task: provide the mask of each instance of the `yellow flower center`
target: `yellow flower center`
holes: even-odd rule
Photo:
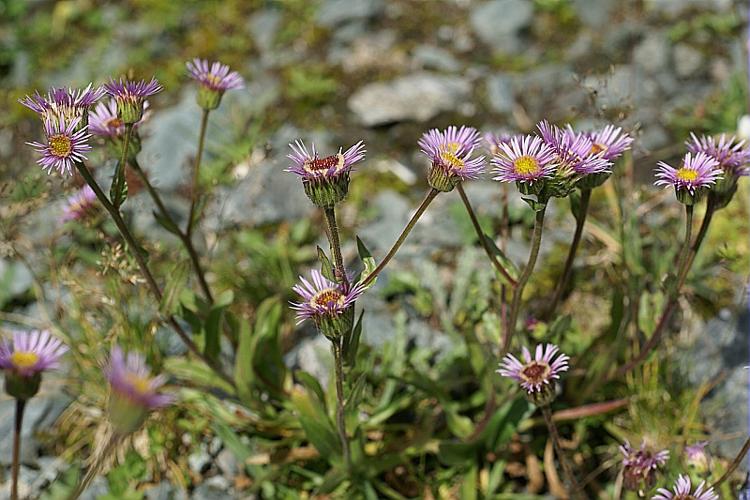
[[[218,86],[221,81],[221,78],[216,75],[213,74],[213,73],[209,73],[206,75],[206,79],[211,86]]]
[[[123,122],[122,119],[118,118],[111,118],[104,123],[107,128],[116,129],[123,126]]]
[[[456,155],[454,151],[445,150],[440,153],[440,158],[448,165],[452,168],[458,170],[462,170],[465,166],[465,161],[461,158]]]
[[[39,357],[36,353],[32,352],[18,351],[14,351],[11,356],[11,363],[17,368],[21,369],[30,368],[34,366],[39,361]]]
[[[526,381],[534,383],[541,383],[547,379],[551,370],[549,365],[545,363],[540,363],[532,360],[521,372],[521,375]]]
[[[540,168],[537,160],[533,157],[528,155],[524,155],[516,159],[513,164],[515,172],[520,175],[528,176],[529,175],[533,175],[538,173]]]
[[[680,180],[684,181],[691,182],[696,180],[698,176],[698,171],[684,167],[683,167],[676,171],[676,177]]]
[[[71,139],[67,136],[62,134],[58,134],[53,136],[49,138],[49,147],[53,155],[60,157],[66,157],[71,154],[72,150],[72,143]]]
[[[127,380],[134,390],[139,394],[143,395],[149,393],[151,389],[150,385],[151,381],[149,378],[143,377],[133,374],[127,374],[126,377]]]
[[[591,147],[591,153],[594,155],[604,152],[606,152],[608,148],[607,147],[606,145],[598,143],[593,143]]]
[[[325,289],[315,294],[310,301],[312,305],[317,306],[327,306],[332,303],[339,305],[343,305],[345,298],[343,294],[336,289],[330,288],[329,289]]]

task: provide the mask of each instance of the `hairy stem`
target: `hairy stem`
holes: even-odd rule
[[[11,500],[18,500],[18,479],[20,467],[20,450],[22,427],[23,418],[26,400],[22,399],[16,399],[15,419],[14,430],[12,456],[12,472],[11,495]]]
[[[337,224],[335,212],[335,206],[324,208],[324,213],[327,226],[327,233],[329,240],[331,251],[334,258],[335,271],[334,272],[337,281],[346,287],[350,286],[344,265],[341,250],[339,231]]]
[[[335,370],[335,379],[337,402],[337,410],[336,415],[337,427],[341,443],[344,462],[347,472],[351,474],[351,462],[349,442],[346,431],[344,408],[345,402],[343,383],[344,376],[343,372],[342,353],[342,339],[338,338],[332,342]]]
[[[713,203],[709,197],[705,215],[700,228],[694,242],[690,245],[692,221],[692,207],[686,207],[686,238],[682,249],[688,248],[683,259],[681,256],[681,263],[678,270],[676,283],[669,292],[669,297],[655,329],[651,337],[641,350],[639,354],[617,370],[612,378],[618,378],[639,365],[658,344],[677,305],[680,293],[694,260],[706,235],[715,210]]]
[[[191,202],[185,234],[189,240],[192,236],[193,228],[195,224],[195,211],[199,195],[200,173],[200,166],[203,153],[209,113],[209,110],[204,109],[202,113],[199,137],[198,146],[193,173],[192,183]]]
[[[572,270],[578,248],[580,244],[590,204],[591,193],[592,189],[582,189],[578,216],[576,218],[576,226],[573,239],[570,246],[563,272],[557,284],[547,315],[551,317],[556,309],[563,294],[569,283],[572,274]]]
[[[77,162],[76,167],[81,175],[110,215],[115,223],[121,235],[125,240],[136,260],[140,271],[147,283],[149,290],[160,304],[163,295],[146,261],[142,251],[123,219],[118,209],[113,206],[98,184],[84,163]],[[206,363],[214,372],[231,385],[234,385],[231,377],[226,374],[218,363],[205,355],[200,350],[176,320],[174,316],[170,315],[167,320],[189,350]]]
[[[580,488],[573,472],[572,468],[562,447],[560,437],[555,423],[554,422],[549,405],[543,405],[541,410],[551,438],[568,487],[570,496],[574,498],[580,498]]]
[[[740,451],[734,459],[724,474],[716,481],[712,485],[713,488],[718,488],[722,483],[728,479],[731,475],[739,466],[744,458],[750,450],[750,437],[748,437]]]
[[[505,331],[505,335],[500,355],[501,359],[508,352],[513,335],[515,330],[520,307],[520,304],[524,289],[532,273],[535,266],[539,251],[542,237],[544,218],[546,207],[536,212],[535,220],[531,242],[531,247],[527,264],[513,289],[511,304]]]
[[[386,266],[396,253],[427,208],[440,191],[433,188],[431,188],[417,210],[407,224],[390,250],[385,257],[372,273],[364,280],[363,285],[365,286],[371,283]]]
[[[188,253],[194,271],[198,279],[201,290],[208,301],[213,305],[214,299],[211,290],[205,277],[205,273],[200,263],[199,256],[187,234],[181,230],[167,210],[158,192],[153,186],[137,161],[133,161],[132,166],[135,171],[144,184],[162,216],[172,225],[176,232],[176,235],[180,240]]]
[[[458,183],[456,187],[462,200],[484,250],[491,262],[498,272],[500,272],[511,285],[515,285],[516,281],[503,266],[498,260],[490,248],[486,238],[477,217],[469,200],[463,188],[462,183]]]

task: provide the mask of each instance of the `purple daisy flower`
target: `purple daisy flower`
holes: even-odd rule
[[[745,148],[745,141],[737,141],[736,136],[729,136],[722,134],[717,138],[705,135],[698,137],[691,131],[691,139],[686,144],[688,151],[694,154],[702,153],[713,158],[717,161],[720,168],[729,176],[737,177],[742,176],[750,176],[750,150]]]
[[[587,134],[592,143],[591,154],[600,155],[604,159],[610,161],[617,158],[630,148],[634,139],[622,131],[622,128],[609,124],[603,128]]]
[[[311,282],[300,276],[300,284],[294,285],[293,290],[304,300],[300,302],[290,302],[292,309],[296,311],[297,325],[307,319],[312,319],[324,335],[330,338],[334,338],[345,332],[347,328],[351,328],[354,302],[364,293],[365,288],[360,284],[348,287],[333,282],[327,279],[317,270],[312,270],[311,274],[312,278]]]
[[[684,450],[684,455],[686,463],[690,466],[695,467],[698,471],[703,472],[708,471],[710,464],[710,458],[705,448],[707,447],[709,441],[701,441],[690,445],[686,446]]]
[[[76,118],[80,119],[79,125],[85,126],[87,122],[87,115],[89,107],[102,97],[106,91],[101,87],[93,87],[92,83],[83,89],[63,88],[51,88],[45,97],[37,93],[18,100],[20,103],[38,114],[44,122],[49,120],[56,121],[62,120],[69,122]]]
[[[5,340],[0,344],[0,367],[10,373],[26,378],[32,377],[45,371],[57,368],[61,357],[68,349],[64,344],[47,330],[25,332],[14,332],[12,343]]]
[[[63,213],[60,221],[65,222],[82,219],[89,215],[96,208],[97,200],[95,193],[90,186],[86,185],[76,193],[68,197],[66,205],[63,209]]]
[[[124,134],[125,128],[123,120],[118,115],[117,101],[110,98],[107,102],[98,103],[89,116],[89,132],[93,135],[110,138],[119,138]],[[146,121],[151,113],[148,110],[149,104],[146,99],[143,104],[144,113],[141,119],[133,125],[136,128]]]
[[[48,117],[45,123],[46,143],[31,142],[27,143],[43,155],[37,162],[45,170],[50,173],[53,168],[63,175],[70,175],[75,162],[81,162],[86,159],[85,153],[91,150],[91,146],[87,143],[90,137],[86,127],[76,131],[81,118],[73,118],[70,122],[64,119],[54,120]]]
[[[203,86],[211,90],[224,92],[231,89],[239,89],[244,87],[244,79],[235,71],[231,71],[228,65],[225,65],[219,62],[214,62],[210,64],[207,60],[196,58],[186,63],[189,75]]]
[[[704,480],[693,490],[691,481],[689,476],[685,475],[680,475],[675,484],[672,492],[664,488],[659,488],[656,495],[652,497],[652,500],[719,500],[719,496],[715,492],[712,487],[707,487]]]
[[[639,489],[643,482],[648,488],[652,487],[655,480],[655,474],[657,469],[665,464],[669,457],[669,451],[665,450],[655,451],[646,445],[645,441],[642,442],[639,449],[633,449],[627,440],[619,449],[623,456],[623,470],[624,484],[627,489],[635,491]]]
[[[497,371],[501,375],[516,380],[532,399],[532,401],[539,405],[549,404],[554,397],[555,385],[555,380],[560,378],[560,374],[569,369],[569,356],[559,352],[559,347],[550,343],[545,345],[537,344],[533,359],[527,347],[522,348],[522,361],[511,354],[507,354],[501,362]]]
[[[575,132],[569,124],[563,129],[550,124],[546,121],[542,121],[537,126],[543,140],[555,153],[558,165],[558,172],[565,175],[569,172],[575,175],[582,176],[604,173],[610,173],[612,165],[594,145],[592,139],[585,133]]]
[[[557,166],[554,151],[538,137],[530,135],[514,136],[509,142],[498,144],[499,151],[492,160],[494,179],[503,182],[517,182],[531,185],[546,178],[550,178],[554,176]]]
[[[431,163],[428,179],[430,186],[441,191],[449,191],[453,189],[455,183],[478,178],[484,169],[485,161],[485,156],[471,158],[473,151],[481,144],[481,136],[475,128],[463,126],[459,127],[451,126],[444,130],[432,129],[422,135],[418,142],[421,151],[430,159]]]
[[[142,356],[133,352],[125,354],[116,346],[112,349],[108,365],[103,369],[111,387],[113,394],[130,403],[145,410],[150,410],[166,406],[174,401],[173,396],[159,393],[159,389],[166,383],[166,376],[160,375],[152,378],[150,370]]]
[[[146,98],[161,91],[163,88],[154,77],[149,81],[142,80],[138,81],[123,80],[122,78],[118,81],[112,80],[104,85],[106,92],[114,98],[117,104],[119,117],[123,120],[125,124],[133,124],[141,120],[143,114],[144,102]]]
[[[694,154],[688,152],[684,157],[682,164],[679,168],[675,168],[664,162],[658,162],[659,168],[657,169],[655,185],[660,186],[673,186],[678,194],[678,199],[683,202],[682,196],[689,195],[690,199],[699,191],[709,188],[723,175],[717,160],[701,152]]]

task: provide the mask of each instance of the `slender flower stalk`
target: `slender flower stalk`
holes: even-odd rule
[[[210,110],[204,109],[202,113],[198,145],[193,173],[192,184],[190,209],[185,233],[189,239],[191,239],[196,221],[196,216],[195,212],[200,193],[200,167],[203,154],[208,118]]]
[[[562,468],[565,480],[568,484],[568,489],[572,498],[582,498],[582,494],[580,486],[576,478],[572,468],[562,446],[561,440],[556,425],[553,420],[551,410],[548,404],[541,407],[541,411],[548,429],[550,437]]]
[[[22,428],[23,418],[26,401],[25,399],[16,399],[16,403],[14,427],[13,445],[12,454],[12,471],[11,494],[10,496],[11,500],[19,500],[18,487],[18,482],[20,466],[20,451]]]
[[[508,320],[505,329],[505,334],[500,355],[502,356],[509,351],[512,338],[515,332],[521,301],[524,289],[532,273],[536,263],[541,243],[546,205],[536,212],[534,227],[531,239],[531,247],[527,263],[513,288],[513,292]]]
[[[345,398],[343,384],[344,380],[343,361],[342,363],[343,353],[343,337],[332,341],[332,348],[334,360],[335,381],[337,401],[337,409],[336,414],[337,428],[342,448],[342,454],[347,472],[351,473],[352,464],[351,459],[350,444],[346,429],[345,414]]]
[[[118,209],[125,199],[126,195],[126,176],[125,178],[127,162],[129,158],[128,153],[131,138],[133,131],[133,124],[126,123],[124,127],[125,129],[121,157],[116,169],[114,176],[112,191],[114,193],[112,201],[113,205]]]
[[[341,251],[340,238],[335,212],[335,207],[328,207],[323,210],[326,221],[327,233],[332,253],[334,257],[335,275],[337,281],[347,287],[350,286],[344,265]]]
[[[432,188],[427,194],[424,199],[391,248],[379,265],[373,270],[361,284],[365,287],[373,282],[378,275],[380,274],[397,252],[429,205],[440,192],[439,190]]]

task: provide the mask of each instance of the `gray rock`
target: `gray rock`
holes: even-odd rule
[[[653,31],[646,35],[646,37],[635,47],[633,55],[635,63],[647,73],[652,74],[665,70],[669,59],[670,51],[669,42],[664,33],[657,31]]]
[[[678,76],[685,78],[693,76],[704,66],[704,58],[702,53],[698,50],[686,44],[680,44],[674,47],[674,60],[675,70]]]
[[[215,462],[220,471],[227,477],[232,478],[236,476],[239,471],[239,467],[237,459],[234,454],[230,450],[225,448],[226,449],[221,450],[216,457]]]
[[[412,56],[415,64],[424,69],[430,69],[447,71],[451,72],[458,71],[461,66],[460,62],[448,51],[441,48],[430,45],[423,44],[416,47],[413,51]]]
[[[2,292],[0,292],[0,304],[24,293],[30,289],[33,281],[33,277],[30,271],[25,264],[19,261],[11,261],[0,258],[0,283],[2,283]]]
[[[593,28],[601,28],[607,25],[612,15],[617,4],[617,0],[574,0],[573,4],[577,14],[583,23]]]
[[[515,104],[515,98],[511,79],[505,75],[499,74],[489,76],[486,81],[488,99],[489,99],[490,108],[497,112],[504,113],[508,113],[512,111]]]
[[[385,6],[383,0],[325,0],[319,8],[317,13],[316,22],[322,26],[333,28],[342,23],[351,21],[371,18],[381,13]]]
[[[157,485],[144,490],[144,497],[148,500],[187,500],[187,495],[183,490],[176,487],[167,481],[162,481]]]
[[[645,3],[647,9],[652,11],[672,17],[678,16],[693,9],[709,11],[726,11],[732,7],[733,0],[647,0]]]
[[[385,82],[377,82],[366,85],[351,96],[348,101],[349,109],[355,114],[358,121],[365,126],[374,126],[410,120],[421,122],[427,121],[442,112],[454,109],[470,95],[471,84],[464,78],[438,75],[425,72],[420,72]]]
[[[263,9],[252,15],[248,23],[248,28],[257,46],[264,55],[272,50],[282,18],[281,12],[275,9]]]
[[[286,363],[291,366],[296,366],[300,369],[312,375],[325,387],[330,379],[330,372],[333,365],[330,343],[324,336],[317,334],[311,337],[303,339],[294,349],[287,354],[286,359]]]
[[[521,30],[529,25],[533,18],[533,3],[525,0],[491,0],[480,5],[471,11],[470,22],[473,29],[482,42],[499,50],[510,53],[520,49],[522,42],[518,35]]]
[[[408,199],[391,190],[387,190],[377,193],[372,201],[373,207],[378,217],[360,230],[360,236],[376,258],[383,255],[390,247],[408,221],[414,206]]]
[[[209,468],[212,462],[212,458],[207,449],[207,446],[204,442],[199,447],[188,456],[188,464],[192,472],[199,475]]]
[[[93,479],[91,483],[85,491],[81,495],[79,498],[83,500],[96,500],[101,497],[107,494],[109,490],[108,486],[108,482],[106,478],[102,476],[98,476]]]

